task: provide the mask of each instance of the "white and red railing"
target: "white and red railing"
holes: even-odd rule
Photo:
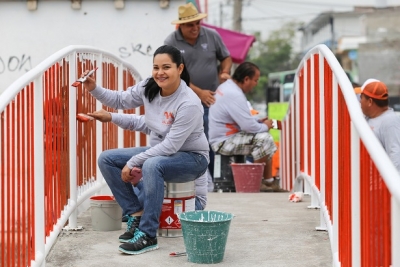
[[[88,95],[81,86],[73,89],[70,85],[83,70],[99,67],[95,75],[98,83],[115,90],[123,90],[139,81],[140,77],[133,67],[107,52],[90,47],[71,46],[59,51],[12,84],[0,97],[0,222],[0,266],[41,266],[59,232],[68,224],[67,228],[76,228],[78,208],[85,200],[106,186],[96,165],[97,156],[102,150],[117,147],[146,145],[146,138],[142,134],[125,132],[113,125],[96,122],[81,123],[76,120],[76,114],[105,108]],[[291,103],[282,129],[281,172],[283,187],[289,189],[302,180],[306,181],[305,192],[311,194],[311,207],[321,207],[321,222],[319,228],[329,231],[334,266],[400,266],[400,234],[400,176],[368,126],[362,114],[350,83],[333,54],[324,45],[313,48],[305,57],[297,71],[295,92],[291,95]],[[132,112],[143,114],[143,110],[138,109]]]
[[[284,121],[281,136],[282,143],[281,158],[281,168],[282,186],[287,189],[302,190],[302,181],[306,181],[304,185],[304,192],[311,194],[311,208],[320,208],[321,218],[317,229],[329,231],[334,266],[400,266],[400,175],[366,122],[350,81],[333,54],[325,45],[319,45],[307,52],[298,69],[295,80],[295,90],[291,95],[289,109]]]
[[[140,133],[123,131],[110,123],[104,124],[93,121],[83,123],[76,120],[77,113],[87,113],[103,108],[108,109],[95,100],[80,86],[76,88],[70,86],[84,70],[99,67],[95,75],[98,85],[115,90],[123,90],[142,79],[134,67],[108,52],[85,46],[69,46],[54,54],[17,80],[0,95],[0,266],[43,266],[45,258],[63,227],[77,228],[78,207],[91,196],[106,186],[97,167],[97,158],[100,152],[110,148],[147,145],[146,136]],[[128,113],[144,114],[144,109],[136,109]]]

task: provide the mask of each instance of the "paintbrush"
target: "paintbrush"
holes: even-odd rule
[[[96,68],[88,72],[85,76],[80,78],[71,85],[71,86],[76,87],[77,87],[81,84],[86,81],[87,77],[93,74],[98,68],[97,66]]]
[[[282,122],[279,120],[272,119],[274,120],[272,120],[273,122],[273,129],[283,130],[282,129]]]
[[[82,113],[78,113],[76,117],[78,121],[82,122],[86,122],[89,121],[94,120],[94,118],[88,115]]]
[[[171,252],[169,255],[169,256],[176,257],[182,256],[186,256],[188,254],[185,252]]]

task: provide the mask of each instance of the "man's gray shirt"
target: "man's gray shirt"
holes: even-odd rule
[[[242,131],[249,133],[255,133],[266,132],[269,130],[266,124],[258,122],[256,118],[251,115],[247,103],[247,99],[241,88],[230,78],[218,87],[218,89],[215,95],[216,100],[215,104],[211,105],[209,113],[209,141],[211,145],[214,145],[222,142],[230,138],[235,134]]]
[[[192,83],[200,88],[215,91],[219,84],[218,69],[217,71],[218,61],[221,61],[231,55],[216,30],[202,26],[200,29],[200,33],[195,45],[192,45],[185,41],[179,29],[173,32],[165,39],[164,44],[173,46],[179,49],[182,54],[187,68],[189,72]]]
[[[392,161],[394,165],[400,173],[400,117],[394,112],[392,108],[389,109],[376,118],[367,118],[367,122],[387,153],[389,157]]]

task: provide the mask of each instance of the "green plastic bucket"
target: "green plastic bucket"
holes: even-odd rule
[[[205,264],[218,263],[223,260],[230,224],[233,217],[233,215],[229,213],[216,211],[190,211],[179,214],[179,219],[180,218],[184,242],[188,259],[189,262]]]

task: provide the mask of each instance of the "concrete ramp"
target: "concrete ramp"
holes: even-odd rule
[[[304,202],[292,203],[288,201],[289,193],[209,193],[207,209],[233,213],[235,216],[231,223],[223,261],[218,266],[231,266],[306,267],[317,267],[332,266],[332,258],[329,238],[327,232],[319,232],[314,229],[319,223],[319,210],[306,208],[310,203],[310,196],[305,196]],[[158,237],[159,249],[135,256],[121,254],[118,250],[119,245],[118,236],[125,230],[125,222],[122,231],[101,232],[92,230],[90,212],[90,209],[78,218],[78,225],[84,226],[84,230],[79,232],[63,231],[58,238],[58,240],[47,258],[46,267],[90,267],[111,266],[126,267],[130,266],[167,267],[197,266],[197,264],[188,262],[186,256],[176,257],[168,256],[172,252],[180,252],[185,251],[183,237]]]

